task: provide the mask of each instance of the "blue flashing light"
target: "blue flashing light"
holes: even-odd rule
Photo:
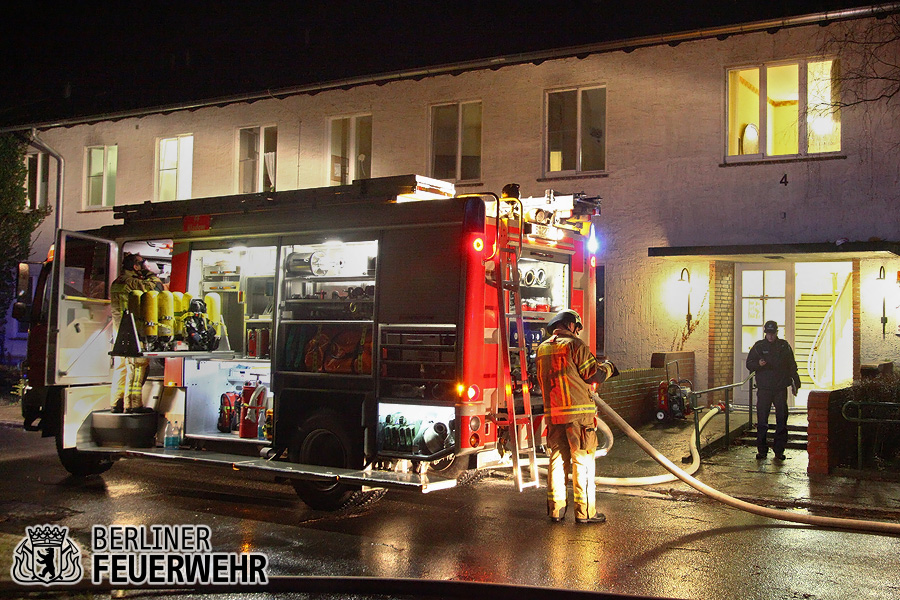
[[[596,254],[599,249],[599,241],[597,238],[595,228],[593,222],[590,227],[589,235],[587,245],[588,252],[593,255]]]

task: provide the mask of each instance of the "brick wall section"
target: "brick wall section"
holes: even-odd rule
[[[808,474],[829,474],[834,464],[832,455],[829,450],[829,405],[830,391],[811,391],[808,400],[807,412],[808,416]]]
[[[708,340],[708,374],[707,389],[727,385],[736,381],[734,370],[734,319],[735,267],[733,262],[713,261],[710,265],[710,316]],[[725,401],[725,391],[710,394],[705,397],[708,405]]]
[[[634,369],[621,371],[619,376],[605,382],[600,387],[598,391],[605,402],[632,426],[637,427],[650,421],[654,416],[659,383],[665,379],[665,368],[650,368],[648,369]]]

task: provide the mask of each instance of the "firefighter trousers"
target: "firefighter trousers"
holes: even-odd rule
[[[115,357],[112,385],[111,406],[115,407],[118,402],[123,401],[124,409],[135,409],[143,406],[142,388],[148,373],[149,359],[144,357]]]
[[[575,506],[575,517],[579,519],[587,519],[596,515],[595,495],[595,453],[597,446],[597,440],[593,415],[582,415],[574,422],[563,424],[548,424],[547,440],[550,451],[548,479],[548,513],[550,517],[556,518],[564,516],[566,510],[567,498],[566,482],[568,473],[572,475],[573,498]]]

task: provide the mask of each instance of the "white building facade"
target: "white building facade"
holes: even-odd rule
[[[763,30],[606,51],[424,77],[356,83],[343,88],[234,101],[184,110],[113,116],[38,128],[37,136],[66,160],[62,221],[64,229],[93,229],[113,223],[112,206],[338,184],[359,178],[418,173],[456,182],[457,192],[498,191],[508,182],[519,182],[524,196],[580,192],[603,197],[602,214],[597,219],[602,306],[603,352],[624,368],[647,367],[653,352],[692,350],[696,357],[695,390],[743,380],[746,346],[762,336],[763,320],[776,319],[805,363],[811,334],[819,346],[816,387],[836,386],[859,373],[861,365],[898,360],[898,291],[900,220],[896,208],[900,177],[900,123],[882,102],[826,111],[823,98],[838,99],[841,54],[822,54],[831,28],[812,25]],[[45,256],[53,237],[53,215],[36,232],[33,260]],[[827,297],[825,314],[807,318],[804,295]],[[54,174],[46,178],[48,203],[56,196]]]

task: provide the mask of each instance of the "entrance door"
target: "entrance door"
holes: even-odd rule
[[[794,266],[789,263],[768,263],[766,264],[737,264],[735,270],[736,284],[735,297],[736,301],[735,312],[736,318],[735,343],[735,380],[739,381],[745,379],[749,374],[746,365],[747,356],[754,343],[763,338],[763,326],[766,321],[773,320],[779,324],[779,337],[786,340],[793,346],[794,301]],[[735,393],[734,400],[736,404],[748,405],[750,385],[746,384]],[[789,407],[794,400],[789,394]]]

